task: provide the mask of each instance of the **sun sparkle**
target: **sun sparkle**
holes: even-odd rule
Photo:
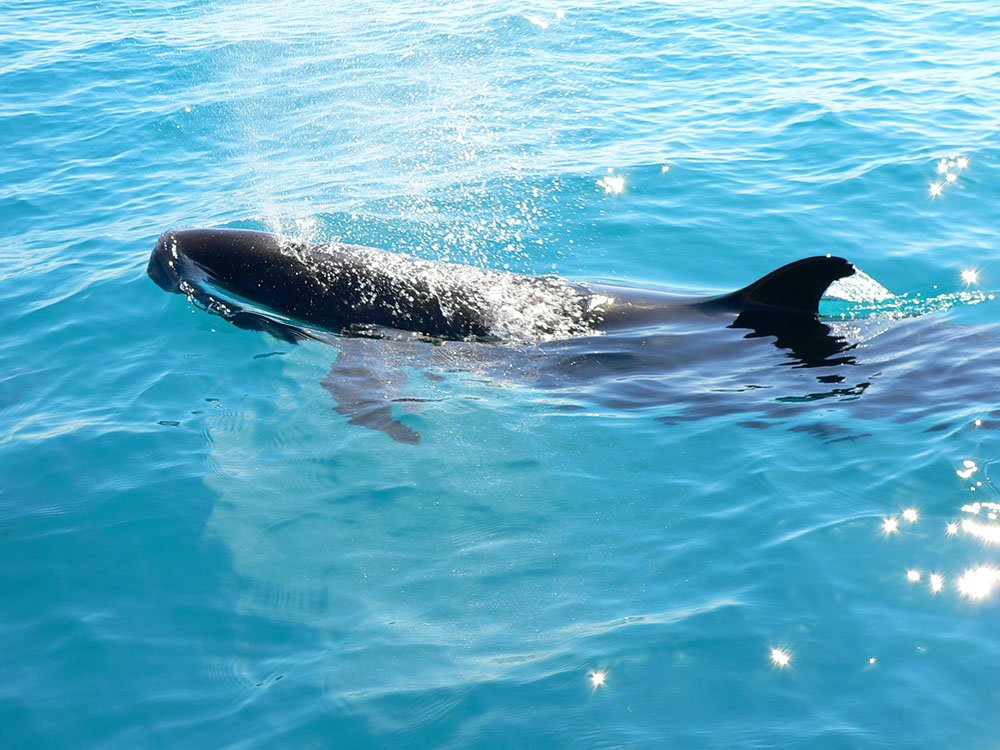
[[[779,668],[785,668],[790,665],[791,655],[789,651],[778,647],[773,647],[770,652],[770,658],[773,664]]]
[[[969,459],[963,460],[963,468],[956,470],[956,474],[963,479],[969,479],[972,475],[978,471],[978,466],[975,461]]]
[[[988,523],[982,523],[969,519],[962,520],[962,530],[966,533],[984,542],[991,544],[1000,544],[1000,526]]]
[[[960,593],[964,596],[975,601],[983,600],[991,594],[995,585],[1000,579],[1000,570],[989,566],[981,566],[977,568],[966,570],[957,582]]]
[[[939,593],[943,589],[944,583],[944,578],[941,574],[935,573],[930,575],[929,580],[930,589],[934,594]]]
[[[607,676],[607,672],[603,670],[595,670],[590,673],[589,677],[592,687],[595,689],[599,688],[605,685]]]
[[[888,535],[898,532],[899,528],[899,522],[897,518],[893,517],[883,519],[882,527],[885,534]]]
[[[979,271],[975,269],[965,269],[961,271],[961,278],[966,285],[969,285],[977,283],[979,278]]]
[[[612,174],[609,170],[609,173],[597,183],[600,187],[604,188],[606,194],[612,194],[617,195],[622,193],[625,187],[625,177]]]

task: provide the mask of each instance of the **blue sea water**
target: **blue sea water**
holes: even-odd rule
[[[1000,454],[1000,304],[991,297],[1000,284],[1000,11],[989,1],[632,2],[564,3],[151,0],[147,3],[5,0],[0,11],[0,747],[365,747],[994,748],[1000,672],[1000,493],[990,478]],[[494,268],[707,291],[733,289],[794,258],[825,252],[847,257],[904,299],[844,365],[804,369],[765,339],[732,338],[757,364],[733,354],[640,376],[612,373],[568,383],[459,360],[431,381],[408,365],[410,400],[393,408],[423,439],[411,446],[347,421],[322,386],[339,348],[312,341],[295,346],[233,326],[154,286],[144,269],[158,233],[175,226],[254,227],[319,241],[339,239]]]

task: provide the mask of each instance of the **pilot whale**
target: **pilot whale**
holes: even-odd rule
[[[161,234],[149,260],[148,275],[164,290],[180,293],[240,327],[267,331],[285,340],[307,336],[316,329],[345,335],[376,328],[410,332],[434,339],[531,342],[559,340],[664,324],[676,320],[722,319],[728,326],[751,329],[760,335],[773,335],[783,347],[807,350],[817,339],[818,305],[829,285],[856,272],[850,261],[834,256],[808,257],[780,267],[743,288],[727,294],[698,297],[679,296],[656,290],[571,281],[553,276],[536,276],[428,260],[370,247],[340,243],[314,245],[263,232],[231,229],[182,229]]]
[[[918,425],[927,430],[960,429],[969,409],[1000,370],[1000,350],[992,325],[957,325],[939,311],[986,302],[994,296],[978,293],[896,296],[841,257],[809,257],[778,268],[745,287],[726,294],[676,295],[659,290],[527,275],[420,259],[379,249],[339,243],[316,245],[261,232],[225,229],[185,229],[163,233],[149,259],[148,274],[162,289],[183,294],[198,306],[242,328],[264,331],[286,341],[317,340],[334,345],[338,352],[322,385],[334,397],[334,408],[352,423],[383,432],[399,442],[418,443],[421,414],[403,415],[417,403],[450,399],[478,384],[529,386],[556,412],[580,410],[590,415],[594,405],[614,410],[640,410],[665,424],[725,416],[752,430],[781,425],[831,441],[862,439],[869,423],[885,418]],[[1000,410],[985,410],[975,425],[1000,426]],[[823,296],[836,300],[818,314]],[[460,378],[457,389],[439,385]]]

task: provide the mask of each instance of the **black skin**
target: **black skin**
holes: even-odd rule
[[[419,260],[373,248],[339,244],[313,246],[261,232],[225,229],[197,229],[166,232],[159,239],[148,266],[149,276],[166,291],[185,293],[241,327],[267,330],[283,338],[296,336],[294,322],[340,334],[367,327],[407,331],[442,340],[496,339],[489,323],[490,287],[502,282],[512,289],[543,294],[556,285],[563,296],[561,313],[583,333],[625,330],[708,317],[729,319],[729,325],[779,339],[777,345],[794,350],[803,360],[823,359],[836,349],[836,342],[823,339],[825,327],[818,320],[818,302],[831,282],[855,273],[854,265],[838,257],[813,257],[790,263],[733,294],[695,299],[675,297],[659,291],[558,282],[548,277],[529,276]],[[268,311],[284,320],[268,320]],[[212,287],[221,291],[223,299],[213,294]],[[247,311],[244,302],[258,312]]]

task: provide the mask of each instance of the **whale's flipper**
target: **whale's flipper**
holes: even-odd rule
[[[259,314],[241,309],[237,309],[224,317],[231,323],[240,329],[259,331],[268,333],[278,339],[291,344],[295,344],[312,337],[302,329],[274,320]]]
[[[779,268],[740,290],[710,301],[707,305],[728,307],[739,310],[770,308],[813,315],[817,315],[820,300],[827,289],[834,281],[853,275],[856,270],[853,264],[841,257],[829,256],[818,256],[799,260]]]
[[[406,374],[401,365],[387,361],[379,347],[383,342],[356,338],[342,338],[337,344],[339,353],[322,385],[333,397],[335,410],[348,418],[349,423],[384,432],[399,443],[419,444],[421,435],[393,416],[392,403],[410,401],[400,395],[406,384]]]

